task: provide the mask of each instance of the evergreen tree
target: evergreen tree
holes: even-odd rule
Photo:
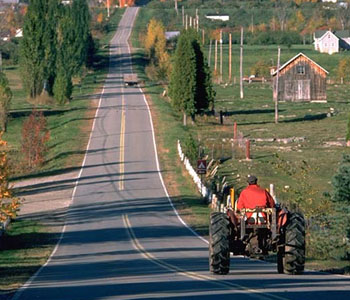
[[[72,81],[73,71],[75,66],[74,43],[75,34],[71,29],[73,25],[72,12],[69,6],[65,6],[61,8],[60,16],[57,27],[57,52],[56,63],[57,73],[54,84],[53,89],[54,96],[59,104],[64,104],[70,99],[72,91]]]
[[[46,48],[45,39],[47,23],[46,15],[47,13],[47,0],[31,0],[24,20],[23,31],[23,37],[20,44],[20,56],[21,74],[25,90],[32,99],[41,94],[44,85],[46,64],[45,59],[45,52]]]
[[[340,203],[349,204],[350,202],[350,155],[344,153],[341,163],[337,172],[334,176],[332,180],[332,184],[334,189],[333,196],[333,200]]]
[[[10,87],[9,88],[9,83],[4,73],[0,71],[0,131],[6,131],[7,120],[8,112],[10,106],[10,102],[12,97],[12,93]]]
[[[53,87],[56,74],[57,47],[57,30],[58,20],[60,12],[60,5],[61,5],[59,0],[48,0],[48,10],[46,16],[46,30],[44,35],[45,51],[45,80],[44,84],[47,85],[44,87],[50,95],[53,95]]]
[[[215,91],[213,90],[209,68],[205,60],[199,41],[197,32],[192,29],[181,32],[175,53],[175,59],[169,85],[169,94],[173,107],[184,113],[184,125],[185,123],[185,116],[188,115],[194,118],[194,115],[202,110],[210,108],[213,109],[214,103]]]
[[[74,58],[72,68],[72,74],[78,74],[82,66],[86,65],[88,61],[88,55],[90,47],[91,40],[90,25],[90,20],[91,18],[88,5],[87,0],[74,0],[72,4],[71,10],[72,26],[71,30],[74,32],[74,38],[72,46]]]
[[[188,33],[188,31],[183,31],[180,36],[178,42],[175,53],[175,57],[172,74],[171,74],[169,86],[169,95],[171,99],[172,106],[183,113],[184,117],[184,125],[186,125],[186,115],[194,116],[196,112],[195,98],[196,94],[196,55],[192,44],[191,37]]]

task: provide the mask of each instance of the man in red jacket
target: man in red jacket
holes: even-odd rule
[[[237,207],[238,211],[244,208],[253,209],[257,207],[271,208],[275,207],[275,202],[270,194],[265,190],[260,187],[257,183],[258,180],[256,176],[250,175],[248,178],[248,186],[242,191],[238,200]],[[247,216],[248,218],[251,216]]]

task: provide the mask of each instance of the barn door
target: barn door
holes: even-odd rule
[[[297,91],[297,100],[310,100],[310,80],[298,80]]]

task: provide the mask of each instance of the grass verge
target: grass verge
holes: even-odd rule
[[[1,276],[0,287],[0,296],[11,292],[18,288],[46,262],[51,253],[54,246],[57,242],[59,235],[59,233],[50,232],[48,228],[35,221],[27,220],[16,220],[10,224],[4,236],[1,237],[0,244],[0,272]]]
[[[8,131],[4,137],[8,142],[10,149],[9,157],[15,170],[13,179],[18,180],[34,177],[41,177],[60,174],[80,169],[89,137],[97,103],[108,69],[109,58],[108,43],[113,36],[124,11],[124,9],[115,11],[110,20],[109,31],[101,39],[94,70],[87,75],[80,86],[74,86],[73,99],[70,103],[64,106],[38,106],[46,115],[51,134],[46,162],[41,169],[23,171],[19,163],[21,159],[20,152],[21,129],[24,120],[31,112],[33,105],[27,102],[20,80],[17,66],[7,67],[5,71],[9,79],[14,96],[10,113],[10,121],[8,125]],[[1,276],[0,287],[0,299],[7,299],[10,293],[25,283],[47,260],[58,240],[60,230],[54,230],[43,222],[24,219],[19,219],[11,223],[5,235],[0,238],[0,272]]]

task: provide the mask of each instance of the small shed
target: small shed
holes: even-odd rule
[[[278,92],[276,92],[277,69],[273,74],[274,101],[278,95],[278,101],[305,102],[326,102],[327,98],[326,93],[326,79],[328,71],[302,53],[300,53],[292,58],[279,68],[279,77]]]

